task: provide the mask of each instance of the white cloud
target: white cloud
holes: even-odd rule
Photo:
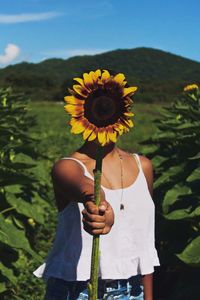
[[[2,65],[8,64],[15,60],[19,55],[20,53],[20,49],[17,45],[13,44],[8,44],[5,49],[3,55],[0,55],[0,64],[4,64]]]
[[[0,14],[0,23],[5,24],[12,24],[16,23],[29,22],[45,20],[50,19],[57,17],[61,15],[61,13],[55,12],[45,12],[43,13],[36,13],[28,14],[30,13],[24,14],[9,15],[7,14]]]

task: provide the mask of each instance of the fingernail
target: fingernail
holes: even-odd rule
[[[98,207],[100,208],[98,209],[105,210],[106,210],[106,207],[103,205],[102,205]]]

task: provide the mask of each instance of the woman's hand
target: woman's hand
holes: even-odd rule
[[[114,222],[114,213],[112,208],[109,203],[105,199],[105,193],[101,188],[101,194],[100,196],[101,200],[99,208],[94,204],[94,181],[84,175],[83,168],[78,164],[72,160],[60,160],[53,165],[52,172],[52,177],[54,189],[55,196],[58,209],[61,211],[72,201],[83,203],[85,208],[82,213],[83,215],[83,222],[84,228],[89,234],[94,235],[105,234],[109,233],[111,229]]]
[[[105,200],[101,200],[99,207],[98,208],[92,200],[86,200],[84,203],[85,208],[82,212],[83,218],[82,220],[85,231],[92,235],[96,235],[105,234],[109,233],[114,223],[114,213],[112,208],[110,204]]]

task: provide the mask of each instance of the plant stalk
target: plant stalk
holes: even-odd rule
[[[92,253],[91,262],[91,266],[90,281],[88,284],[88,292],[89,300],[97,300],[98,294],[98,283],[99,263],[99,245],[100,239],[99,235],[97,236],[93,236]],[[103,148],[102,146],[98,146],[97,150],[95,171],[93,171],[94,175],[94,200],[96,205],[99,206],[100,202],[101,182],[102,167],[103,153]]]

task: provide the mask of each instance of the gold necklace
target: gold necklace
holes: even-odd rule
[[[121,187],[121,191],[120,206],[120,210],[124,210],[123,197],[124,190],[123,175],[123,158],[121,154],[120,154],[118,149],[116,147],[116,150],[118,154],[120,162],[120,171]],[[102,174],[105,178],[106,180],[106,177],[104,173],[102,171]]]
[[[121,179],[121,191],[122,189],[121,193],[120,206],[120,210],[124,210],[123,197],[124,188],[123,181],[123,158],[121,154],[120,154],[118,149],[116,148],[120,161],[120,165],[121,173],[120,171]]]

